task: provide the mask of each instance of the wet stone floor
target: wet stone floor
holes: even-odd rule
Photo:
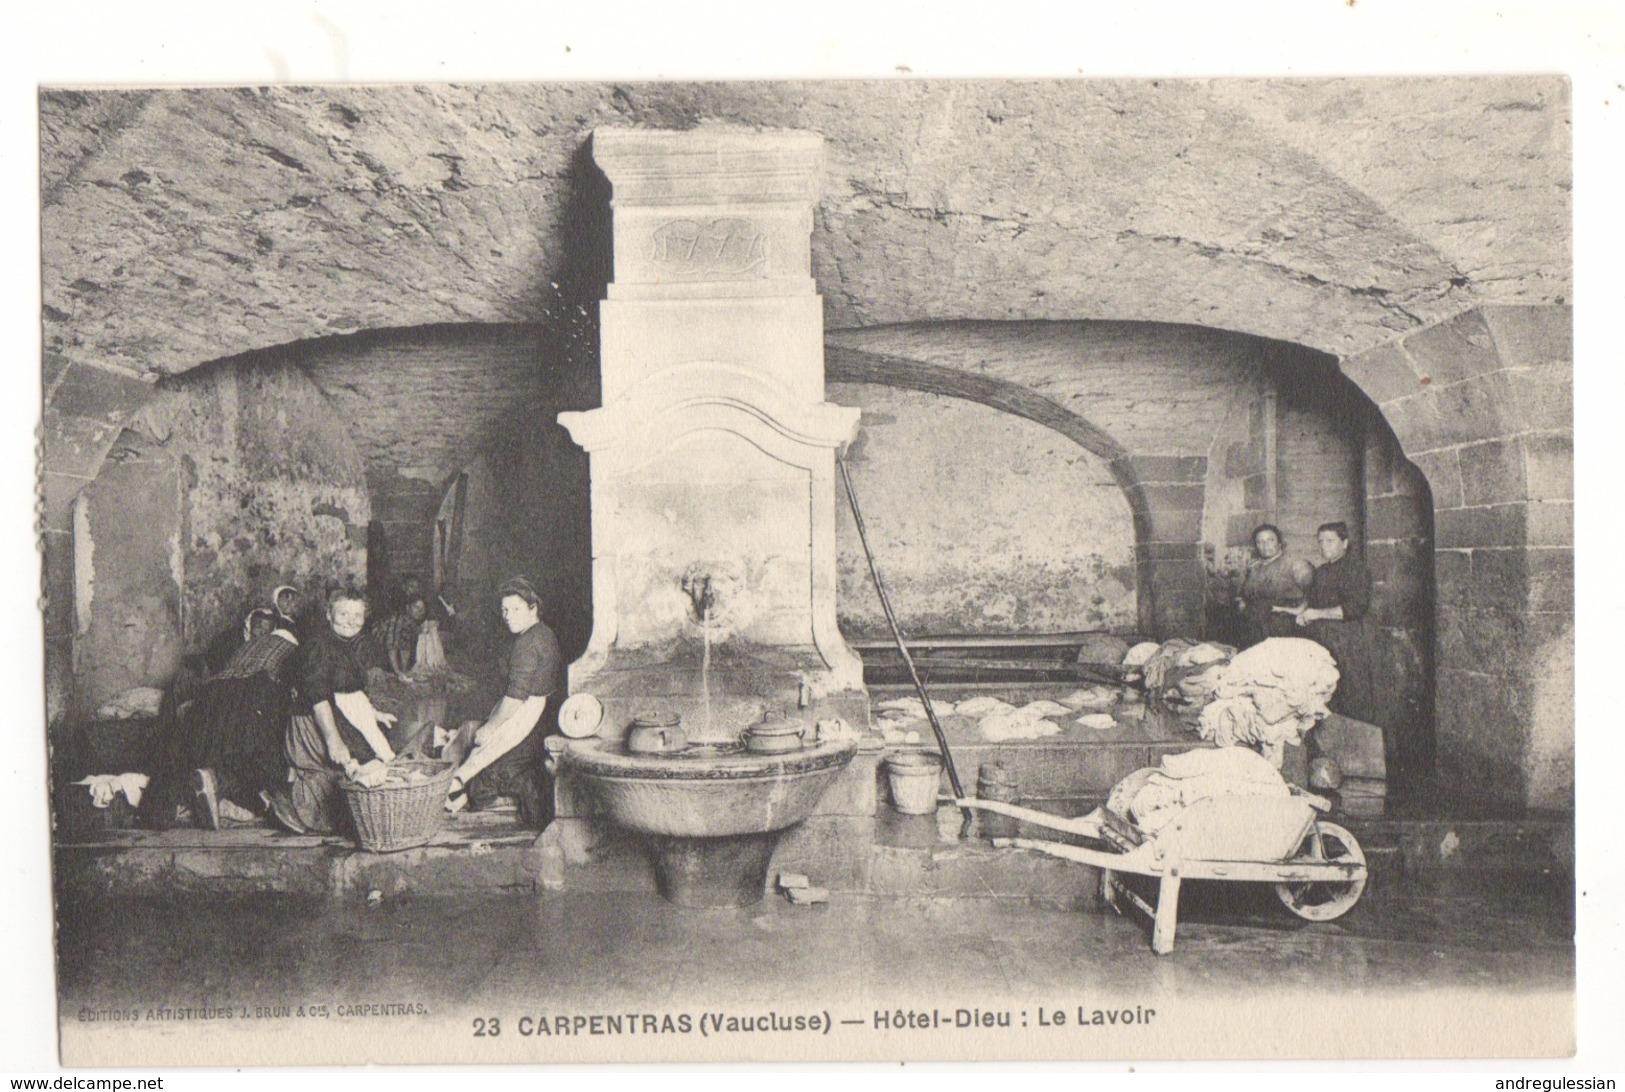
[[[1434,990],[1567,991],[1574,981],[1572,892],[1557,878],[1512,882],[1504,878],[1451,883],[1374,885],[1354,911],[1336,923],[1305,923],[1289,915],[1266,886],[1186,884],[1174,953],[1155,957],[1142,918],[990,898],[906,900],[847,897],[822,906],[795,907],[777,898],[740,910],[682,910],[652,895],[548,892],[473,898],[401,897],[378,904],[270,895],[197,901],[109,900],[62,906],[59,940],[60,1001],[65,1021],[77,1010],[210,1003],[285,1005],[321,998],[422,1004],[444,1017],[522,1001],[537,1010],[647,1011],[713,1003],[784,1005],[802,998],[865,1019],[872,1008],[939,999],[959,1006],[1055,995],[1141,1002],[1257,991],[1323,991],[1344,996]]]

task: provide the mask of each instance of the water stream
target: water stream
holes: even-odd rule
[[[702,651],[701,674],[703,713],[703,739],[709,742],[712,738],[712,714],[709,687],[709,673],[711,645],[710,605],[705,605],[702,614]]]

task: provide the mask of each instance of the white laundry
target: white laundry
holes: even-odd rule
[[[926,719],[927,713],[924,705],[918,697],[906,697],[884,701],[874,706],[884,715],[900,714],[907,719]],[[955,704],[932,698],[931,706],[939,717],[952,714],[955,710]]]
[[[969,699],[958,704],[957,711],[960,715],[972,717],[983,717],[996,714],[1006,715],[1015,712],[1016,707],[999,699],[987,696],[982,696]]]
[[[1212,702],[1202,710],[1198,729],[1201,737],[1224,747],[1255,746],[1279,768],[1285,744],[1300,744],[1304,734],[1328,715],[1326,703],[1336,688],[1339,675],[1333,656],[1318,643],[1304,638],[1270,638],[1238,654],[1222,671]]]
[[[1235,655],[1234,649],[1213,643],[1201,643],[1177,653],[1174,657],[1174,667],[1189,667],[1222,662]]]
[[[1200,800],[1223,796],[1287,798],[1291,795],[1290,789],[1269,759],[1244,748],[1217,748],[1165,755],[1158,770],[1145,777],[1129,803],[1129,815],[1143,830],[1158,830],[1183,809]]]
[[[1045,720],[1040,717],[1023,717],[1019,711],[1014,713],[995,713],[978,721],[976,727],[982,734],[982,738],[992,743],[1000,743],[1012,739],[1039,739],[1045,736],[1059,735],[1062,727],[1051,720]]]
[[[1077,718],[1074,723],[1084,727],[1096,730],[1109,729],[1117,723],[1110,713],[1092,713]]]
[[[1066,706],[1051,700],[1036,700],[1022,707],[1018,711],[1021,715],[1038,717],[1061,716],[1073,711]]]
[[[1115,696],[1114,691],[1101,687],[1090,687],[1076,690],[1059,699],[1060,703],[1071,711],[1077,711],[1087,707],[1099,707],[1111,704]]]
[[[149,775],[133,772],[128,772],[118,775],[92,775],[73,783],[88,787],[94,808],[108,808],[116,795],[122,793],[133,807],[139,808],[144,791],[150,780]]]
[[[1147,641],[1137,644],[1130,648],[1123,661],[1123,665],[1127,667],[1141,667],[1157,653],[1160,647],[1159,643]]]

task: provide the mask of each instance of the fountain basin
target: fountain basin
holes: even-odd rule
[[[789,754],[764,754],[695,747],[698,753],[628,754],[622,746],[602,739],[573,741],[563,758],[568,775],[579,780],[608,818],[622,827],[640,833],[653,858],[661,894],[674,903],[691,906],[742,906],[759,902],[764,896],[770,859],[781,833],[809,816],[826,790],[858,751],[854,741],[825,742]]]

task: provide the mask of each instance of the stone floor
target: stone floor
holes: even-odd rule
[[[1572,1038],[1573,940],[1572,891],[1559,879],[1524,876],[1514,883],[1441,875],[1375,889],[1337,923],[1309,924],[1289,916],[1266,887],[1188,884],[1174,953],[1155,957],[1141,920],[997,898],[883,899],[844,896],[825,906],[795,907],[776,897],[741,911],[680,910],[651,894],[603,893],[390,897],[375,905],[313,896],[265,895],[197,900],[99,899],[61,908],[60,997],[67,1056],[106,1059],[137,1041],[160,1052],[185,1042],[173,1024],[85,1022],[84,1012],[202,1004],[264,1009],[325,1004],[333,1056],[354,1059],[415,1021],[359,1018],[336,1009],[342,1003],[422,1005],[417,1021],[437,1028],[448,1060],[616,1057],[616,1036],[573,1042],[565,1054],[514,1038],[520,1018],[601,1013],[698,1014],[706,1010],[829,1013],[846,1039],[813,1047],[847,1057],[952,1055],[963,1040],[923,1030],[911,1038],[875,1026],[878,1010],[936,1011],[948,1021],[959,1008],[1011,1013],[1016,1027],[985,1049],[1036,1056],[1126,1056],[1325,1053],[1337,1050],[1337,1019],[1328,1016],[1260,1041],[1271,1008],[1307,996],[1327,1014],[1359,1006],[1355,1054],[1416,1054],[1406,1038],[1421,1005],[1448,1040],[1452,1014],[1466,1036],[1482,1024],[1473,1005],[1555,1005],[1568,1019],[1544,1050],[1562,1052]],[[1045,1005],[1076,1010],[1156,1008],[1173,1038],[1075,1038],[1031,1039]],[[1207,1032],[1239,995],[1250,1006],[1233,1039],[1205,1049],[1177,1026],[1196,1019]],[[483,1015],[508,1021],[510,1039],[500,1047],[470,1039],[472,1020]],[[329,1042],[299,1022],[267,1020],[258,1029],[304,1035],[308,1045]],[[759,1037],[729,1057],[762,1056]],[[259,1041],[235,1047],[253,1061]],[[687,1057],[674,1039],[669,1057]]]

